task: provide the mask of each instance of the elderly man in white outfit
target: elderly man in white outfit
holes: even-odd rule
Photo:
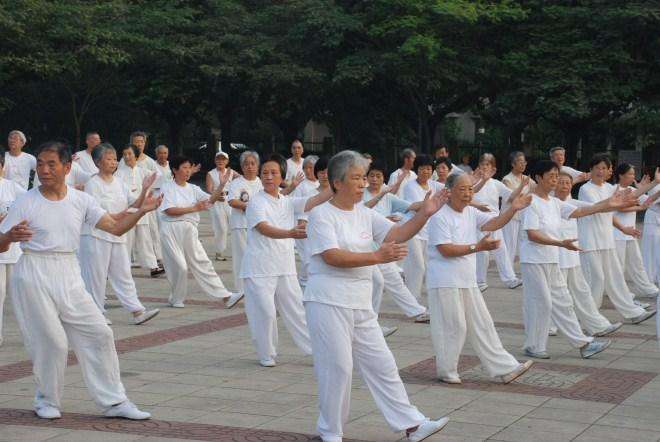
[[[320,413],[317,427],[323,442],[338,442],[342,440],[344,423],[348,420],[351,393],[353,364],[357,365],[377,405],[391,429],[396,432],[406,431],[409,441],[420,441],[443,428],[447,422],[447,417],[434,421],[428,419],[410,404],[405,388],[399,376],[395,360],[386,343],[371,304],[372,265],[400,260],[406,253],[406,241],[412,237],[425,225],[428,218],[440,208],[446,199],[446,194],[439,192],[425,201],[423,206],[411,220],[397,226],[377,212],[359,204],[364,190],[367,161],[361,154],[351,151],[343,151],[333,157],[328,166],[329,181],[335,193],[331,201],[314,208],[310,213],[307,229],[310,252],[309,280],[303,296],[312,343],[315,373],[317,377]],[[376,252],[373,248],[373,241],[382,244]]]
[[[655,310],[647,312],[633,302],[634,296],[630,291],[625,281],[624,272],[616,254],[616,247],[613,230],[614,226],[625,234],[635,234],[634,227],[624,226],[616,220],[611,212],[606,212],[578,219],[578,229],[581,249],[580,258],[584,274],[597,307],[601,306],[604,292],[606,292],[618,312],[625,318],[636,324],[644,321],[655,315]],[[615,193],[616,187],[606,182],[611,164],[610,159],[604,155],[596,155],[591,162],[591,180],[584,184],[579,191],[579,199],[586,202],[595,203],[607,199]],[[649,189],[653,183],[642,186],[632,193],[638,197]],[[656,171],[655,182],[660,181],[660,172]]]
[[[152,187],[155,195],[160,195],[160,190],[164,185],[172,180],[172,173],[170,168],[168,159],[169,157],[169,150],[167,146],[163,145],[158,145],[155,150],[156,160],[156,166],[158,174],[156,181]],[[157,210],[155,214],[158,223],[160,219],[157,212]]]
[[[232,208],[230,216],[229,225],[231,232],[232,260],[232,267],[235,291],[239,293],[243,293],[243,283],[240,277],[241,266],[243,257],[247,243],[247,222],[245,212],[249,204],[251,197],[257,192],[263,189],[261,181],[257,175],[259,167],[259,155],[253,151],[246,151],[241,154],[239,160],[243,174],[244,175],[235,179],[228,185],[227,196],[228,204]]]
[[[8,151],[5,151],[4,178],[17,182],[23,189],[27,190],[28,188],[31,171],[36,169],[36,158],[32,155],[21,150],[27,142],[25,135],[20,130],[12,130],[8,136]]]
[[[227,202],[227,191],[224,191],[222,198],[215,202],[210,211],[215,248],[215,261],[226,261],[227,259],[224,255],[227,245],[227,241],[229,230],[229,221],[231,210]],[[206,178],[206,189],[209,194],[213,193],[219,186],[221,181],[221,176],[228,175],[224,181],[229,182],[240,175],[228,167],[229,157],[226,152],[220,151],[215,154],[215,163],[216,167],[208,172]]]
[[[473,195],[472,181],[469,176],[456,174],[448,176],[447,187],[451,193],[449,203],[444,205],[429,221],[428,263],[427,282],[431,322],[431,336],[436,355],[436,368],[438,377],[441,381],[452,384],[462,384],[458,371],[459,357],[467,335],[470,337],[473,348],[489,375],[507,384],[528,370],[532,362],[519,363],[502,345],[476,280],[476,253],[497,248],[500,241],[487,234],[477,242],[477,231],[492,232],[504,226],[517,211],[529,204],[529,197],[520,196],[511,202],[511,207],[496,217],[494,213],[484,213],[470,206]]]
[[[529,179],[524,174],[527,164],[524,152],[519,151],[515,151],[510,154],[511,172],[502,178],[502,182],[507,188],[513,192],[519,187],[524,179]],[[504,242],[506,246],[508,255],[513,267],[518,251],[520,220],[520,213],[516,213],[510,222],[506,224],[502,230]],[[525,194],[530,192],[533,188],[534,184],[533,180],[529,180],[528,184],[523,187],[522,193]],[[504,199],[502,205],[502,209],[506,209],[509,203]]]
[[[20,241],[23,254],[17,263],[11,276],[10,289],[18,324],[24,337],[26,348],[32,360],[37,388],[34,405],[38,417],[49,419],[59,418],[69,342],[80,364],[84,380],[93,399],[106,416],[148,420],[150,414],[139,410],[128,400],[120,378],[119,365],[112,332],[84,286],[76,253],[83,223],[119,236],[129,230],[141,217],[158,206],[159,200],[147,197],[138,211],[116,220],[106,213],[91,196],[65,185],[65,176],[71,166],[71,150],[62,143],[48,142],[39,148],[37,169],[42,185],[18,197],[0,226],[0,252],[6,252],[12,243]]]
[[[398,192],[395,193],[396,196],[402,198],[403,187],[410,181],[415,180],[417,176],[413,169],[414,163],[416,158],[416,154],[414,150],[406,147],[401,153],[402,166],[390,174],[388,182],[388,186],[391,187],[398,181],[401,174],[405,175],[403,182],[399,185]]]
[[[91,131],[87,133],[85,138],[86,148],[75,153],[74,158],[74,164],[78,164],[82,169],[85,172],[91,175],[98,173],[98,169],[92,157],[92,152],[95,147],[101,143],[100,133]]]
[[[549,156],[551,161],[555,163],[559,169],[559,173],[567,173],[572,177],[574,185],[584,182],[590,179],[590,173],[582,172],[571,167],[565,165],[565,150],[562,146],[552,147],[549,151]]]

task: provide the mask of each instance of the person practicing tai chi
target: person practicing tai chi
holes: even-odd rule
[[[485,213],[471,206],[473,191],[472,179],[466,174],[453,174],[447,178],[447,188],[450,193],[449,202],[430,218],[428,225],[429,236],[428,245],[429,264],[426,278],[429,296],[431,335],[436,357],[436,369],[438,378],[445,383],[462,384],[458,371],[459,356],[468,335],[472,346],[488,374],[504,383],[509,383],[527,371],[532,365],[531,360],[521,364],[502,346],[491,317],[477,284],[476,275],[476,253],[497,248],[501,240],[492,238],[490,233],[503,227],[520,210],[528,205],[531,197],[521,195],[512,200],[509,208],[498,215],[492,212]],[[481,231],[485,233],[479,241],[476,234]]]
[[[274,154],[260,165],[260,178],[264,188],[253,196],[246,211],[248,231],[247,246],[240,275],[244,282],[246,311],[253,340],[256,344],[260,364],[265,367],[272,367],[276,365],[278,333],[277,326],[278,311],[297,346],[307,355],[311,355],[311,345],[302,302],[302,292],[296,276],[296,271],[293,239],[306,237],[304,224],[296,223],[295,214],[305,212],[329,199],[333,192],[327,191],[320,193],[316,192],[315,196],[292,197],[281,194],[280,187],[286,174],[287,163],[280,155]]]
[[[584,334],[577,319],[572,298],[559,265],[559,247],[571,250],[580,250],[576,244],[577,238],[561,239],[561,219],[565,219],[585,217],[629,206],[635,203],[628,193],[620,193],[591,205],[578,208],[550,195],[556,188],[559,175],[559,170],[555,163],[543,159],[536,164],[531,175],[537,183],[530,206],[522,212],[521,221],[520,259],[523,282],[523,314],[526,338],[524,345],[525,354],[533,358],[548,359],[547,346],[549,328],[552,321],[561,333],[566,336],[573,347],[580,349],[580,353],[583,358],[589,358],[606,349],[611,344],[610,340],[596,340]]]
[[[574,185],[587,181],[591,178],[589,173],[582,172],[571,167],[565,165],[565,151],[564,147],[556,146],[557,147],[552,147],[549,151],[550,160],[556,164],[558,168],[560,173],[563,172],[568,174],[572,177]]]
[[[74,158],[74,163],[80,166],[83,171],[90,175],[98,173],[98,169],[92,157],[92,150],[101,143],[101,138],[98,132],[91,131],[86,134],[85,140],[86,148],[75,153]]]
[[[34,409],[39,417],[47,419],[59,418],[69,342],[79,362],[85,383],[93,399],[107,417],[122,417],[130,419],[149,419],[151,414],[139,410],[127,397],[120,379],[120,373],[113,333],[93,299],[85,289],[76,255],[83,225],[89,225],[117,236],[123,235],[147,213],[157,208],[161,200],[146,196],[137,212],[129,213],[117,220],[105,212],[91,196],[67,186],[64,179],[71,166],[71,149],[63,143],[47,142],[39,147],[37,159],[37,173],[42,184],[17,198],[0,226],[0,252],[7,252],[13,242],[20,242],[23,253],[15,265],[10,281],[10,291],[18,324],[31,360],[37,388],[34,401]]]
[[[227,239],[229,231],[229,221],[231,210],[227,202],[227,191],[225,190],[223,196],[216,202],[210,210],[212,228],[214,233],[215,257],[215,261],[226,261],[227,259],[224,255],[227,245]],[[215,154],[215,163],[216,167],[208,172],[206,178],[206,190],[210,195],[220,184],[221,176],[228,175],[226,182],[229,182],[240,175],[228,167],[229,157],[226,152],[220,151]]]
[[[166,183],[172,180],[172,173],[170,168],[168,159],[169,157],[169,150],[167,146],[163,145],[158,145],[155,150],[156,160],[156,166],[158,173],[156,181],[152,187],[155,195],[159,195],[161,187]],[[158,212],[155,214],[157,222],[159,222]]]
[[[645,214],[644,219],[642,238],[642,254],[644,266],[650,281],[660,287],[660,186],[657,186],[649,192],[649,198],[645,203],[648,207]],[[660,304],[660,295],[658,298]]]
[[[343,429],[349,415],[353,365],[356,364],[377,405],[391,429],[396,432],[406,431],[408,441],[421,441],[442,429],[449,419],[428,420],[416,407],[411,405],[393,356],[386,343],[371,304],[373,265],[396,261],[406,256],[405,242],[414,236],[446,201],[446,194],[439,192],[427,197],[413,218],[400,225],[396,225],[375,211],[360,204],[364,192],[367,161],[359,152],[343,151],[333,156],[328,165],[329,182],[335,193],[331,200],[315,208],[310,212],[307,230],[310,252],[309,280],[303,296],[307,321],[312,342],[315,374],[317,378],[320,414],[317,427],[323,442],[338,442],[342,440]],[[373,242],[381,244],[378,250],[374,251]]]
[[[170,307],[183,308],[185,299],[188,293],[188,273],[189,269],[204,292],[211,297],[225,299],[225,308],[233,308],[243,297],[243,293],[232,293],[227,290],[215,270],[199,239],[198,226],[200,219],[199,212],[210,209],[223,195],[224,189],[228,176],[222,176],[218,188],[210,195],[201,190],[197,185],[188,183],[192,173],[193,164],[189,158],[180,156],[170,159],[170,165],[174,177],[173,181],[163,185],[161,189],[163,201],[159,209],[161,213],[161,230],[164,263],[167,269],[167,278],[171,288],[169,299]]]
[[[92,296],[98,308],[105,316],[106,284],[109,281],[123,307],[132,314],[133,323],[137,325],[147,322],[159,313],[158,309],[147,310],[139,300],[130,267],[130,255],[125,245],[125,236],[116,236],[107,232],[85,224],[83,226],[79,253],[82,277],[87,290]],[[85,184],[85,193],[93,197],[102,209],[115,219],[119,219],[124,216],[129,207],[134,210],[141,206],[148,193],[149,188],[158,176],[154,173],[144,179],[141,191],[137,199],[133,198],[125,183],[113,175],[117,167],[117,152],[110,143],[101,143],[92,150],[92,157],[99,172]],[[107,323],[111,324],[110,320],[106,317]]]
[[[416,157],[416,154],[414,150],[410,148],[406,148],[401,153],[401,167],[390,174],[388,182],[388,186],[392,187],[398,181],[401,174],[405,176],[402,183],[399,187],[398,192],[394,194],[403,199],[403,189],[408,182],[416,179],[417,175],[413,170]]]
[[[510,173],[503,177],[502,182],[507,188],[513,192],[519,187],[524,179],[529,183],[523,187],[522,194],[526,194],[530,192],[535,184],[529,177],[524,175],[527,165],[527,161],[523,152],[519,151],[514,151],[509,156],[511,167]],[[509,223],[506,224],[502,230],[504,242],[506,246],[508,255],[513,267],[518,252],[520,219],[519,218],[521,213],[517,212]],[[508,206],[508,202],[504,199],[501,207],[505,210]]]
[[[635,235],[636,229],[632,226],[624,226],[614,218],[612,212],[607,212],[585,217],[578,219],[578,230],[581,250],[580,257],[583,272],[591,290],[592,296],[598,308],[602,305],[603,296],[605,291],[618,312],[626,319],[635,324],[641,323],[655,315],[656,310],[646,311],[634,302],[634,296],[630,291],[626,283],[624,273],[616,253],[616,246],[614,234],[614,226],[624,234]],[[605,155],[595,155],[590,164],[591,180],[582,185],[579,191],[579,200],[594,204],[612,196],[616,192],[616,187],[606,182],[611,164],[610,158]],[[639,186],[632,194],[637,198],[647,191],[660,181],[660,170],[656,170],[654,180]]]
[[[8,149],[4,154],[4,178],[17,182],[23,189],[27,190],[29,185],[30,172],[36,168],[36,158],[32,155],[22,150],[26,143],[27,139],[23,132],[18,130],[12,130],[8,136]]]

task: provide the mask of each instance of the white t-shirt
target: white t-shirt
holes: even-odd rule
[[[290,196],[299,198],[304,197],[308,198],[315,195],[319,193],[318,189],[320,184],[318,181],[311,181],[305,178],[296,188],[290,195]],[[307,220],[308,214],[301,211],[296,213],[296,220]]]
[[[462,168],[452,163],[451,166],[448,176],[459,174],[458,175],[464,174],[466,171]],[[432,176],[431,180],[437,180],[438,178],[437,170],[434,170]]]
[[[650,227],[660,226],[660,197],[647,209],[644,218],[644,225]],[[648,196],[653,196],[656,192],[660,191],[660,185],[656,185],[655,187],[647,192]]]
[[[437,250],[437,245],[447,244],[464,245],[469,245],[478,243],[477,235],[483,225],[496,216],[492,213],[484,213],[473,207],[467,205],[461,213],[455,210],[446,203],[438,212],[431,217],[428,223],[429,237],[427,248],[428,264],[426,275],[427,288],[472,288],[477,287],[476,274],[476,254],[472,253],[464,256],[446,258]]]
[[[93,175],[84,171],[82,167],[76,162],[72,162],[70,172],[66,175],[65,179],[65,183],[69,186],[84,186],[89,180]],[[33,187],[37,187],[41,184],[39,179],[38,174],[35,174],[33,182]]]
[[[52,201],[45,198],[37,187],[17,197],[7,216],[0,225],[0,232],[5,233],[21,221],[26,220],[34,235],[29,241],[19,243],[22,249],[46,252],[74,252],[78,250],[83,223],[95,227],[106,212],[100,206],[93,197],[71,187],[67,187],[67,194],[62,200]]]
[[[294,162],[292,158],[286,159],[286,164],[287,168],[285,180],[290,181],[294,179],[297,174],[303,172],[303,165],[304,159],[301,158],[299,163]]]
[[[607,212],[605,213],[599,213],[578,219],[578,229],[581,248],[584,252],[592,251],[615,249],[613,218],[613,212]],[[612,196],[615,191],[616,187],[606,182],[599,186],[596,185],[590,180],[580,187],[578,196],[579,200],[594,204],[599,202]]]
[[[4,177],[18,183],[22,187],[27,190],[30,176],[30,171],[35,170],[37,161],[35,157],[29,153],[23,152],[18,156],[12,156],[8,150],[5,154]]]
[[[263,189],[261,181],[258,176],[254,180],[250,181],[241,176],[231,181],[227,190],[228,192],[227,201],[230,201],[234,199],[248,203],[253,195],[257,192]],[[242,210],[232,208],[229,221],[230,229],[247,229],[247,222],[245,212]]]
[[[423,201],[428,190],[423,189],[418,182],[415,180],[405,184],[402,195],[403,199],[410,203],[413,203]],[[443,184],[429,179],[428,183],[429,189],[434,194],[444,188]],[[417,233],[416,238],[423,240],[428,240],[427,224]],[[409,211],[404,213],[403,218],[405,221],[409,220],[415,216],[415,212]]]
[[[391,193],[386,193],[372,209],[377,211],[382,215],[386,217],[390,216],[395,213],[405,213],[411,204],[411,203]],[[362,201],[366,203],[376,197],[378,193],[372,194],[365,188]]]
[[[198,202],[210,199],[210,195],[203,191],[199,186],[188,183],[182,186],[177,184],[174,180],[163,185],[161,191],[163,199],[159,207],[161,214],[161,221],[168,222],[178,222],[185,221],[190,222],[197,226],[200,220],[199,212],[188,213],[180,216],[169,216],[164,210],[171,208],[186,208],[194,206]]]
[[[113,176],[112,182],[107,182],[97,175],[95,175],[89,180],[85,186],[85,193],[93,197],[101,207],[107,212],[111,214],[119,213],[127,209],[135,200],[131,195],[127,186],[120,178]],[[90,235],[99,239],[114,243],[125,243],[125,235],[116,236],[107,232],[85,224],[82,230],[82,235]]]
[[[456,166],[455,167],[459,168],[465,172],[466,173],[472,173],[473,171],[472,167],[468,164],[460,164]]]
[[[26,193],[26,190],[21,187],[18,183],[7,179],[0,178],[0,213],[4,215],[7,214],[10,208],[19,195]],[[22,253],[18,243],[12,243],[8,251],[0,253],[0,264],[12,264],[17,262]]]
[[[623,226],[636,227],[636,220],[637,212],[615,212],[614,216]],[[613,231],[614,231],[614,235],[615,241],[637,241],[633,236],[625,234],[615,227]],[[638,200],[638,204],[642,204],[648,199],[648,195],[641,195]],[[637,189],[635,187],[629,186],[633,191]]]
[[[142,158],[137,160],[137,165],[147,170],[151,173],[155,172],[159,172],[159,169],[155,160],[145,154]],[[122,157],[119,163],[119,168],[127,167]]]
[[[294,239],[290,238],[282,239],[275,239],[263,235],[255,228],[259,224],[264,222],[273,227],[289,230],[295,226],[295,213],[303,212],[308,197],[290,197],[282,195],[276,198],[261,190],[254,195],[247,208],[246,215],[248,228],[247,243],[240,273],[240,278],[250,278],[267,277],[297,274],[295,263],[294,246]]]
[[[173,177],[172,172],[169,166],[169,161],[165,166],[161,166],[160,164],[156,162],[156,167],[159,175],[154,183],[153,188],[155,189],[159,189],[166,183],[172,181]]]
[[[563,247],[559,247],[559,265],[560,269],[567,269],[576,267],[581,265],[578,251],[569,250]],[[574,239],[578,238],[577,218],[562,219],[560,226],[560,239]],[[575,200],[569,195],[564,202],[579,207],[589,206],[592,204],[576,200]]]
[[[522,211],[521,218],[521,231],[519,248],[520,260],[521,263],[543,264],[550,264],[554,263],[559,264],[559,247],[555,246],[539,244],[530,240],[527,231],[532,230],[538,231],[546,236],[557,240],[561,238],[561,223],[562,219],[568,219],[572,212],[576,210],[575,206],[562,201],[550,195],[548,200],[542,199],[533,193],[531,204]]]
[[[575,169],[568,166],[562,166],[561,168],[561,172],[569,174],[573,179],[574,180],[581,175],[584,173],[580,171]]]
[[[500,198],[507,200],[513,192],[501,182],[491,177],[478,192],[474,194],[473,200],[481,204],[484,204],[490,208],[496,215],[500,213]]]
[[[372,310],[372,278],[373,266],[342,268],[329,265],[324,261],[321,254],[327,250],[338,249],[354,252],[373,252],[373,242],[381,244],[394,224],[378,213],[360,204],[349,211],[342,210],[327,202],[311,210],[307,227],[307,246],[310,257],[308,282],[303,297],[304,301],[328,304],[350,309]]]
[[[400,186],[398,191],[395,195],[401,198],[403,197],[403,189],[406,185],[406,184],[412,180],[417,180],[417,174],[411,170],[408,175],[403,181]],[[388,182],[388,186],[393,186],[397,181],[400,174],[404,172],[400,168],[395,171],[391,173]]]
[[[125,166],[119,166],[114,175],[124,183],[128,189],[131,200],[134,201],[138,199],[142,190],[142,184],[144,179],[153,173],[137,165],[132,168]],[[146,225],[149,221],[147,216],[143,216],[138,222],[137,225]]]
[[[77,159],[75,163],[79,164],[83,171],[91,175],[95,174],[99,172],[98,168],[94,162],[90,153],[87,152],[87,150],[81,150],[76,153]]]

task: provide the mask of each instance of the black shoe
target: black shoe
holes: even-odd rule
[[[156,277],[164,273],[165,273],[165,269],[161,267],[157,267],[157,268],[152,269],[150,273],[151,277]]]

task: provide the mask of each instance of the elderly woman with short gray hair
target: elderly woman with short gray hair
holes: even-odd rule
[[[413,218],[402,224],[396,225],[377,212],[360,204],[364,192],[367,161],[361,154],[351,151],[343,151],[333,157],[328,164],[329,183],[335,193],[331,200],[315,208],[310,212],[307,230],[310,259],[308,283],[303,297],[312,344],[315,372],[318,382],[320,416],[318,420],[318,430],[324,442],[342,441],[343,427],[349,413],[353,363],[358,366],[367,385],[391,429],[396,432],[405,430],[409,441],[420,441],[441,429],[447,422],[446,417],[436,421],[429,420],[410,403],[392,354],[387,346],[371,304],[373,265],[401,260],[406,254],[405,242],[414,236],[425,224],[429,217],[439,210],[448,198],[446,192],[439,192],[425,199],[420,209]],[[374,252],[373,242],[381,245]]]

